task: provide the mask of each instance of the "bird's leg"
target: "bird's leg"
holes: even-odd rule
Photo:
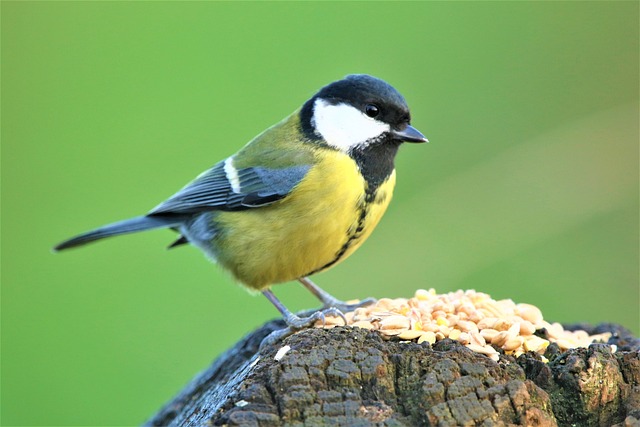
[[[303,277],[298,279],[300,283],[322,302],[324,308],[334,307],[343,312],[347,312],[355,310],[357,308],[372,304],[376,302],[376,298],[367,298],[355,304],[348,304],[345,302],[337,299],[322,289],[314,283],[307,277]]]
[[[269,289],[261,292],[276,308],[282,315],[287,327],[283,329],[273,331],[263,339],[260,345],[260,349],[270,348],[282,340],[293,334],[298,330],[313,325],[316,321],[321,320],[324,326],[325,319],[325,315],[340,316],[343,320],[345,325],[348,323],[343,313],[336,308],[331,307],[318,311],[305,312],[309,315],[305,317],[301,317],[291,313],[273,293]]]
[[[294,314],[286,308],[279,299],[275,296],[271,290],[266,290],[261,292],[276,308],[282,315],[287,326],[292,330],[302,329],[313,325],[316,321],[321,320],[324,326],[326,315],[337,316],[341,317],[346,325],[347,321],[343,313],[337,307],[327,307],[321,310],[314,312],[307,317],[300,317]]]

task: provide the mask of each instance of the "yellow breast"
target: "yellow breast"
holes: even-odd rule
[[[356,250],[370,234],[380,220],[390,201],[395,183],[395,170],[390,176],[375,192],[367,196],[366,184],[355,163],[348,155],[335,151],[323,150],[317,153],[318,161],[299,185],[286,198],[267,207],[236,212],[221,212],[216,218],[220,230],[225,230],[217,237],[217,246],[224,249],[218,252],[217,261],[231,272],[241,282],[251,288],[261,290],[272,284],[290,281],[328,268],[343,260]]]

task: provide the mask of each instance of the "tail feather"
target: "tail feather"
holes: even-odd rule
[[[181,217],[165,216],[140,216],[110,224],[82,234],[65,241],[55,246],[53,250],[58,251],[86,244],[94,241],[113,236],[160,228],[166,228],[178,226],[185,220]]]

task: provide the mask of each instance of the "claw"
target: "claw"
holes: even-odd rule
[[[265,337],[260,344],[259,351],[272,347],[278,342],[282,340],[295,333],[296,331],[289,327],[274,331]]]
[[[340,303],[334,306],[343,312],[348,312],[353,311],[359,308],[373,304],[377,303],[377,299],[373,298],[367,298],[357,303],[352,304],[348,304],[340,301]]]
[[[326,316],[328,315],[340,317],[344,321],[344,325],[347,325],[347,320],[342,311],[335,307],[330,307],[319,311],[317,311],[306,317],[300,317],[292,313],[287,314],[284,319],[287,325],[292,329],[297,330],[312,326],[316,321],[321,320],[324,327],[326,323]]]
[[[324,314],[332,315],[335,317],[340,317],[343,321],[345,327],[348,323],[346,317],[341,309],[336,307],[328,307],[321,311],[322,314],[323,312],[323,327],[326,325],[324,319]]]

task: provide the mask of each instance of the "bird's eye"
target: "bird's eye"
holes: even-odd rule
[[[379,115],[380,112],[379,107],[373,104],[367,104],[365,107],[365,111],[366,115],[372,118],[374,118]]]

